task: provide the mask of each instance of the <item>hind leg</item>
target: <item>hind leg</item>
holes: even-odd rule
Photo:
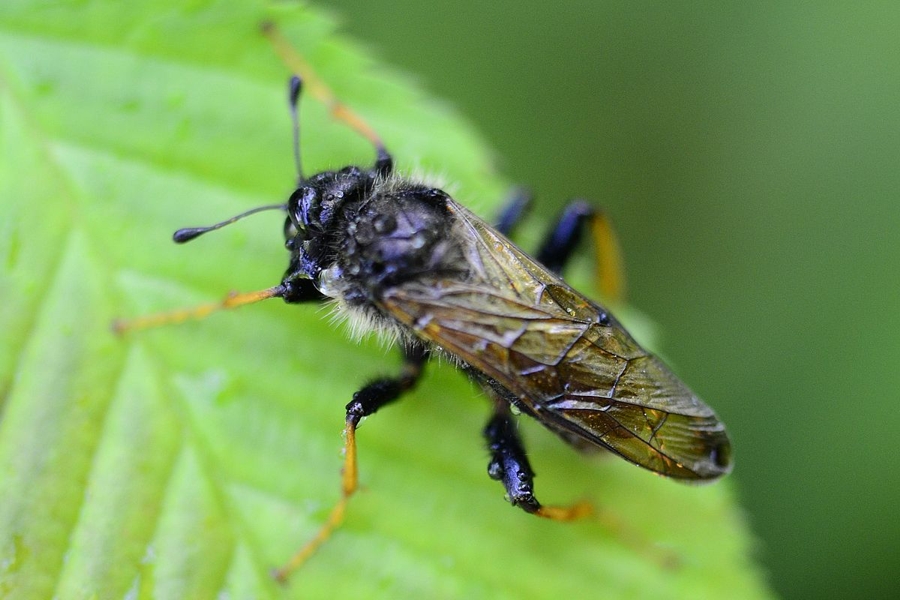
[[[486,390],[494,401],[494,412],[483,432],[491,457],[488,466],[488,473],[491,478],[499,481],[505,486],[507,501],[531,514],[550,519],[565,521],[577,519],[589,515],[592,510],[588,503],[580,503],[570,506],[547,506],[540,503],[534,493],[534,472],[530,466],[524,446],[511,413],[509,400],[492,388],[485,386]]]
[[[621,301],[624,296],[625,283],[619,246],[615,233],[608,218],[603,211],[594,207],[583,200],[575,200],[564,209],[553,228],[548,233],[535,256],[542,264],[559,275],[576,249],[585,229],[589,228],[593,241],[598,262],[597,274],[598,286],[605,299],[614,302]]]

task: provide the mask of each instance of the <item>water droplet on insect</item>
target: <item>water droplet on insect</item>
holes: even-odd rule
[[[341,277],[341,272],[340,268],[335,266],[331,268],[323,270],[319,275],[317,287],[322,294],[331,297],[337,297],[338,293],[338,283]]]

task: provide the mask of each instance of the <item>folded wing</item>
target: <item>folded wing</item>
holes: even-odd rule
[[[469,261],[474,267],[466,277],[422,277],[387,290],[380,302],[383,309],[427,339],[492,378],[521,400],[530,413],[568,441],[578,440],[609,449],[632,462],[666,476],[692,480],[708,480],[721,476],[730,469],[730,446],[724,427],[712,410],[691,392],[660,360],[642,349],[604,309],[576,292],[467,210],[457,206],[466,235],[458,237],[469,241]]]

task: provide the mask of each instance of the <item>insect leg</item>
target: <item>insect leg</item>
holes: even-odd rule
[[[559,274],[576,248],[586,224],[590,226],[598,262],[598,286],[605,299],[612,301],[621,301],[624,297],[625,282],[619,245],[610,221],[604,212],[592,206],[583,200],[575,200],[564,209],[556,224],[545,239],[536,255],[537,260],[551,270]]]
[[[357,449],[355,435],[361,419],[372,414],[382,407],[392,402],[414,387],[421,375],[428,353],[424,346],[416,344],[404,350],[404,364],[399,376],[391,378],[382,378],[371,382],[355,393],[352,400],[346,407],[346,418],[344,432],[344,464],[342,472],[342,484],[341,497],[330,513],[325,523],[314,537],[308,542],[283,566],[273,572],[273,577],[282,582],[286,581],[290,574],[305,563],[342,523],[348,502],[358,487]]]
[[[258,302],[269,298],[282,297],[285,289],[281,284],[267,289],[245,293],[230,293],[222,301],[200,305],[192,308],[182,309],[139,317],[132,319],[117,319],[112,322],[112,329],[117,334],[122,334],[129,331],[139,330],[180,323],[189,320],[196,320],[204,318],[215,312]]]
[[[570,507],[544,506],[535,498],[533,481],[534,475],[515,424],[505,401],[501,400],[496,403],[495,412],[485,428],[484,433],[491,456],[487,471],[491,478],[501,481],[506,489],[508,499],[513,506],[518,506],[529,513],[555,520],[571,520],[587,516],[592,510],[588,503],[579,503]],[[496,400],[499,400],[496,394],[492,393]]]
[[[261,32],[269,41],[280,58],[293,72],[301,77],[313,96],[326,105],[334,118],[343,122],[372,143],[376,151],[375,171],[383,175],[388,175],[393,169],[393,160],[380,137],[367,122],[338,99],[333,92],[318,76],[306,60],[295,50],[273,22],[267,21],[261,24]]]
[[[308,279],[297,279],[292,281],[288,282],[290,284],[282,297],[286,303],[295,304],[325,300],[327,297],[318,290],[312,280]]]
[[[533,198],[531,191],[522,187],[513,190],[509,197],[504,204],[495,222],[495,229],[508,237],[527,211]]]
[[[325,296],[316,288],[312,280],[299,276],[300,270],[293,265],[288,270],[281,284],[267,289],[245,293],[229,293],[222,301],[205,304],[189,308],[148,315],[131,319],[115,319],[111,326],[114,333],[121,334],[132,331],[202,319],[215,312],[247,305],[271,298],[279,297],[291,304],[324,300]]]
[[[320,292],[311,279],[300,274],[300,269],[292,264],[287,271],[283,279],[282,284],[284,291],[282,297],[285,302],[291,304],[296,304],[323,300],[327,297]]]

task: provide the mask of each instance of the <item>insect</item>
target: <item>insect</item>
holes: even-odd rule
[[[215,310],[277,297],[291,304],[331,301],[358,327],[386,332],[402,349],[404,363],[400,373],[364,384],[346,406],[345,451],[341,498],[316,537],[274,574],[283,580],[309,557],[342,521],[348,500],[357,488],[356,431],[360,421],[414,388],[428,359],[441,354],[482,388],[491,401],[492,415],[483,433],[490,453],[488,475],[503,484],[509,502],[534,515],[559,520],[575,519],[590,512],[587,504],[564,507],[543,505],[534,494],[534,476],[514,421],[514,411],[527,414],[576,447],[605,449],[658,474],[685,481],[713,480],[730,471],[730,442],[719,418],[656,357],[642,349],[608,310],[571,288],[559,275],[583,230],[590,225],[602,242],[604,219],[585,202],[574,202],[563,213],[534,258],[525,253],[506,237],[521,214],[525,199],[518,197],[503,213],[496,226],[489,225],[440,188],[396,174],[391,156],[378,136],[316,80],[312,80],[338,117],[370,140],[377,153],[372,167],[351,166],[304,176],[300,165],[298,104],[302,81],[294,76],[289,88],[298,184],[286,203],[260,207],[209,227],[180,229],[173,237],[180,244],[259,211],[275,209],[287,212],[283,231],[290,262],[279,284],[265,290],[230,296],[222,303],[117,324],[121,331],[203,316]]]

